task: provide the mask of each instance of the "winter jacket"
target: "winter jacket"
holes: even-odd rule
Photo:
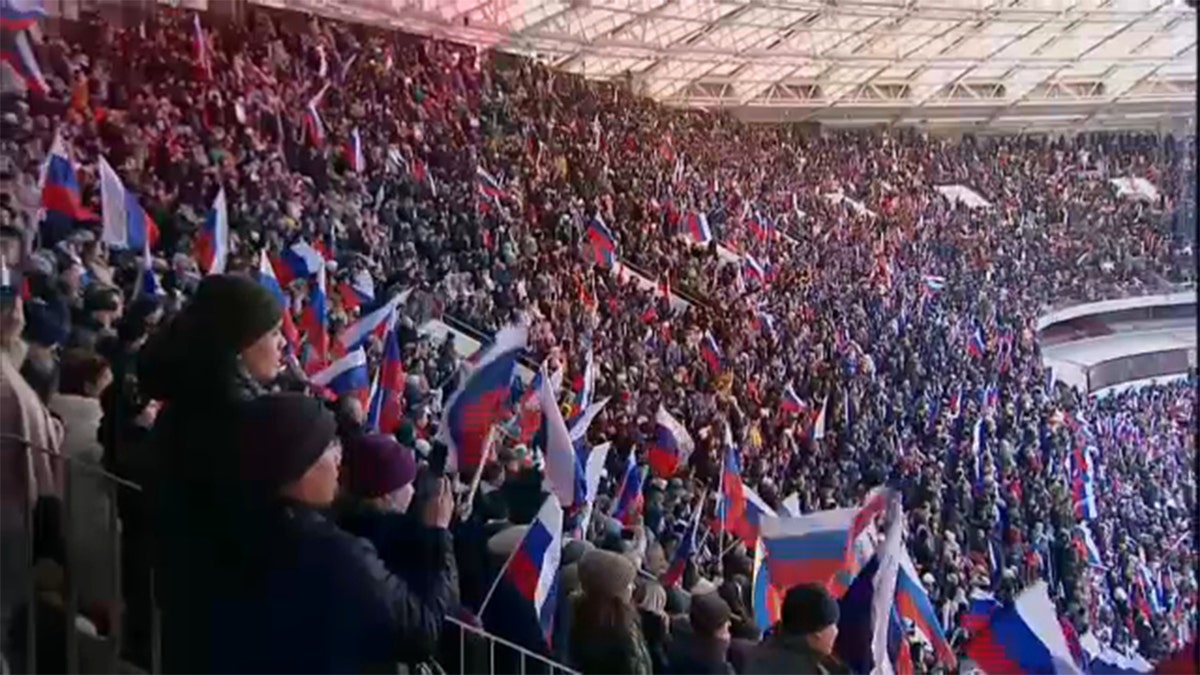
[[[771,675],[779,673],[790,673],[798,675],[848,675],[851,671],[843,664],[831,656],[822,655],[811,649],[803,636],[791,635],[780,632],[767,637],[751,654],[746,665],[745,675]]]
[[[102,411],[99,399],[74,395],[54,394],[49,401],[48,408],[62,420],[65,431],[62,452],[74,461],[66,465],[70,475],[71,559],[72,570],[78,584],[79,600],[83,608],[92,610],[97,604],[115,602],[113,579],[113,561],[116,534],[110,527],[110,511],[114,506],[110,497],[115,487],[96,471],[102,464],[103,449],[98,439]]]
[[[390,572],[402,578],[409,584],[420,586],[431,583],[442,574],[449,574],[452,601],[457,604],[459,597],[456,561],[453,552],[441,549],[451,541],[444,530],[426,526],[409,514],[381,510],[365,503],[348,501],[338,504],[336,521],[339,527],[351,534],[364,539],[372,544]],[[449,570],[440,569],[448,562]]]
[[[197,611],[214,591],[211,570],[217,557],[238,544],[230,538],[240,514],[236,433],[240,405],[266,392],[264,388],[249,377],[231,355],[226,361],[205,357],[209,350],[196,349],[193,336],[186,335],[174,321],[168,324],[143,347],[138,364],[141,394],[164,403],[146,442],[145,456],[151,460],[145,502],[150,518],[151,557],[155,568],[155,589],[162,613],[162,652],[164,668],[169,672],[202,670],[205,654],[188,654],[182,651],[188,644],[203,644],[206,640],[194,637],[208,632],[215,621]]]
[[[318,510],[290,503],[280,503],[246,516],[239,535],[239,563],[219,572],[222,582],[207,603],[204,613],[214,619],[206,644],[196,644],[193,651],[208,655],[207,662],[190,664],[190,672],[325,673],[395,672],[396,662],[416,663],[433,655],[451,599],[450,533],[442,529],[432,536],[442,559],[431,562],[430,573],[424,584],[411,584],[391,573],[370,542],[342,530]]]

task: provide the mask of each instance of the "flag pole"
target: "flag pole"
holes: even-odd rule
[[[486,608],[498,586],[500,581],[504,576],[516,554],[523,544],[529,530],[527,529],[517,544],[509,554],[505,562],[497,573],[481,605],[477,614],[480,618],[484,615]]]
[[[488,435],[486,439],[480,461],[477,467],[469,489],[464,501],[460,506],[460,519],[464,521],[470,517],[472,510],[474,497],[478,490],[482,475],[482,471],[488,460],[491,454],[492,447],[496,438],[496,425],[493,424],[489,429]]]

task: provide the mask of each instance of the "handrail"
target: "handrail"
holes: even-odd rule
[[[543,665],[552,674],[579,675],[578,671],[569,668],[554,660],[448,615],[444,620],[460,628],[459,664],[465,672],[466,640],[469,632],[488,642],[489,673],[496,674],[496,646],[500,645],[519,654],[520,673],[525,674],[530,660]],[[94,463],[38,445],[16,434],[0,433],[0,439],[16,442],[29,449],[106,479],[112,488],[118,486],[141,493],[145,489],[138,484],[115,474]],[[27,616],[26,669],[32,672],[36,669],[38,631],[36,607],[37,588],[31,574],[29,592],[30,602]],[[69,545],[64,562],[67,626],[74,625],[78,613],[77,589]],[[117,520],[115,492],[110,492],[109,497],[114,501],[110,510],[110,527],[117,544],[114,548],[114,594],[123,599],[121,584],[121,560],[119,527]],[[79,672],[78,639],[74,631],[66,631],[67,672]],[[161,672],[159,650],[161,635],[156,619],[151,628],[151,672]],[[110,636],[111,664],[115,673],[122,644],[119,621]],[[69,537],[73,528],[69,494],[64,496],[63,522],[64,538]],[[33,532],[32,511],[31,507],[27,512],[27,526],[31,537]],[[151,594],[152,616],[157,617],[157,602]],[[66,479],[65,492],[71,492],[69,472]],[[32,543],[30,549],[30,566],[35,565]]]
[[[487,672],[491,675],[495,675],[495,646],[498,644],[520,653],[520,667],[518,672],[523,675],[527,672],[526,666],[528,657],[548,667],[550,675],[561,672],[565,675],[581,675],[578,671],[569,668],[551,659],[477,627],[468,624],[452,616],[446,615],[445,620],[450,623],[460,627],[459,649],[459,666],[466,673],[466,637],[468,632],[488,641],[489,667]]]

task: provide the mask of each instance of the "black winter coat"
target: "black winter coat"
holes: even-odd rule
[[[207,654],[190,652],[191,646],[207,644],[205,636],[217,620],[201,613],[219,582],[215,572],[229,566],[224,557],[238,547],[237,525],[244,507],[240,504],[239,463],[235,448],[240,406],[267,391],[239,367],[233,355],[221,359],[194,345],[196,338],[176,321],[169,323],[144,346],[138,361],[139,386],[144,397],[164,402],[146,442],[145,454],[149,461],[145,500],[149,518],[150,541],[148,546],[155,571],[155,589],[162,613],[162,657],[166,672],[204,672]]]
[[[275,504],[262,516],[252,516],[245,532],[255,538],[243,541],[242,563],[208,602],[206,614],[214,619],[206,649],[210,657],[204,672],[273,673],[332,673],[395,672],[396,662],[415,663],[428,659],[435,652],[445,616],[451,605],[451,543],[449,533],[441,529],[434,535],[441,560],[433,561],[424,584],[411,584],[390,572],[371,544],[339,528],[320,511],[294,504]]]

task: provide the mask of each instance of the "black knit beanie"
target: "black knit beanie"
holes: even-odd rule
[[[238,422],[238,447],[242,481],[251,492],[266,496],[275,494],[279,489],[301,478],[320,457],[335,437],[336,427],[334,416],[315,398],[300,393],[278,393],[259,397],[243,405]]]
[[[282,307],[270,291],[249,277],[238,275],[209,275],[202,280],[190,304],[185,308],[184,313],[198,338],[196,346],[208,348],[218,354],[238,353],[252,344],[276,326],[282,318]]]
[[[788,590],[781,609],[781,621],[786,632],[801,635],[813,634],[831,625],[837,624],[840,616],[838,604],[823,585],[810,583],[795,586]]]

